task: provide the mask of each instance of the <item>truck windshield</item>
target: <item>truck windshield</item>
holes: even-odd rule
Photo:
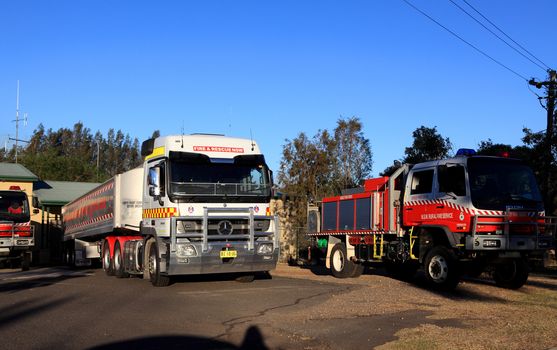
[[[212,162],[207,159],[199,158],[189,160],[186,158],[170,160],[170,172],[169,177],[170,181],[169,194],[171,198],[180,200],[195,201],[217,201],[240,202],[269,201],[271,191],[271,182],[268,169],[264,162],[260,162],[262,157],[251,159],[236,161],[231,160],[218,162]]]
[[[543,202],[532,170],[521,162],[513,159],[489,158],[477,158],[473,157],[468,159],[468,168],[472,203],[477,209],[496,210],[504,211],[509,208],[519,209],[521,208],[528,209],[543,210]]]
[[[18,223],[28,222],[30,219],[29,209],[27,196],[24,192],[8,191],[0,191],[0,221],[10,221]]]

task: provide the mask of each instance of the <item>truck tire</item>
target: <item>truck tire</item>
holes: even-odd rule
[[[504,288],[513,289],[517,289],[523,286],[526,282],[528,278],[529,274],[529,268],[526,259],[514,259],[509,262],[497,264],[493,273],[493,278],[497,286]]]
[[[158,253],[158,247],[156,243],[150,244],[148,263],[147,268],[148,268],[149,278],[153,286],[158,287],[164,287],[170,285],[170,277],[160,273],[160,259]]]
[[[430,250],[426,257],[424,265],[424,270],[426,278],[435,289],[447,291],[452,290],[459,284],[461,275],[458,260],[453,251],[444,246],[436,246]]]
[[[346,251],[346,247],[344,243],[337,243],[333,246],[330,257],[330,262],[331,272],[334,277],[339,278],[347,278],[353,276],[355,273],[356,267],[354,263],[348,260]]]
[[[102,266],[104,270],[108,276],[112,276],[114,275],[114,271],[113,262],[110,256],[110,250],[108,241],[105,240],[103,244],[102,255]]]
[[[118,243],[117,241],[114,249],[114,253],[112,261],[113,268],[114,274],[117,278],[125,278],[129,277],[129,274],[125,272],[122,253],[122,252],[119,241]]]

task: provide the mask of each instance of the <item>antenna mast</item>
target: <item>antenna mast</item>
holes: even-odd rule
[[[18,145],[19,141],[29,143],[29,141],[19,139],[19,123],[20,119],[19,112],[19,92],[20,84],[18,79],[17,81],[16,106],[16,116],[15,120],[12,121],[16,123],[16,133],[15,138],[12,138],[8,137],[9,140],[11,140],[15,141],[15,162],[17,165],[18,161]],[[24,125],[28,124],[27,123],[27,113],[25,113],[24,116]]]
[[[17,84],[16,103],[16,120],[15,118],[16,128],[15,147],[15,162],[17,165],[18,161],[18,141],[19,137],[18,133],[19,125],[19,80],[17,80]]]

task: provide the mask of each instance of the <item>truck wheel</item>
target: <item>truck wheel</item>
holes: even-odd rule
[[[113,262],[110,256],[110,250],[108,241],[105,240],[103,244],[102,255],[102,264],[103,268],[108,276],[113,276],[114,274]]]
[[[164,287],[170,284],[170,276],[165,276],[160,273],[160,259],[158,253],[158,247],[156,243],[152,243],[150,246],[148,264],[148,271],[150,280],[153,286],[158,287]]]
[[[508,263],[497,264],[493,273],[493,278],[497,286],[510,289],[517,289],[523,286],[526,282],[528,278],[529,274],[529,268],[526,259],[514,259]]]
[[[116,243],[114,250],[113,263],[113,267],[114,275],[118,278],[125,278],[129,277],[129,274],[125,272],[122,255],[120,244],[121,243],[117,242]]]
[[[332,275],[337,278],[346,278],[350,277],[354,274],[356,267],[354,263],[348,260],[346,251],[346,247],[344,243],[336,243],[331,251],[330,260],[330,264]]]
[[[456,288],[456,287],[460,281],[460,269],[458,260],[454,252],[443,246],[436,246],[427,254],[424,265],[425,275],[428,281],[432,284],[434,288],[447,291]]]

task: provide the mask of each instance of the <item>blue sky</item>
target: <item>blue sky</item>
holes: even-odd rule
[[[545,113],[525,81],[475,51],[399,0],[339,1],[53,1],[1,0],[0,8],[0,142],[15,135],[16,84],[20,80],[20,112],[28,114],[29,124],[20,128],[20,138],[28,138],[40,122],[47,128],[71,127],[80,120],[94,132],[114,128],[144,140],[157,128],[164,134],[180,134],[183,125],[185,133],[203,132],[255,138],[262,148],[271,167],[278,171],[284,139],[294,139],[300,131],[312,136],[320,129],[333,129],[339,117],[359,116],[372,146],[375,175],[404,155],[404,148],[412,143],[412,131],[422,125],[434,127],[458,147],[475,148],[482,139],[513,145],[521,144],[523,126],[538,131],[545,129]],[[550,0],[467,0],[519,43],[552,68],[556,68],[556,46],[552,43],[557,2]],[[408,0],[468,41],[526,78],[544,79],[546,73],[498,40],[446,0]]]

